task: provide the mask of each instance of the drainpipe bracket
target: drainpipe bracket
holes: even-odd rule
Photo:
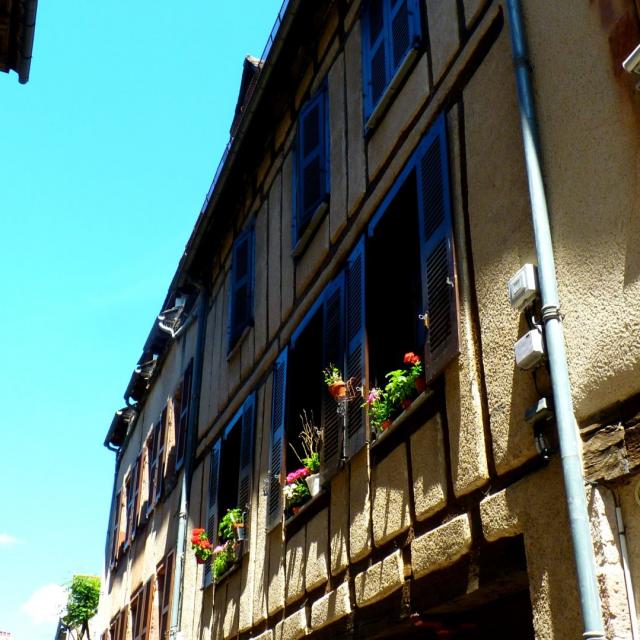
[[[547,304],[542,307],[542,320],[544,324],[551,320],[555,320],[562,321],[562,315],[558,306],[553,304]]]

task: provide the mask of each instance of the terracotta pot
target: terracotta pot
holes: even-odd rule
[[[404,399],[401,401],[401,405],[404,410],[407,410],[411,405],[413,401],[410,399]]]
[[[418,392],[419,393],[423,393],[426,389],[426,383],[424,379],[425,378],[420,377],[415,380],[415,386]]]
[[[292,512],[294,515],[300,512],[301,507],[294,506],[293,508],[292,506]]]
[[[196,560],[197,564],[201,564],[199,565],[205,564],[206,560],[198,556],[196,556]]]
[[[386,420],[381,423],[381,428],[384,430],[388,429],[391,426],[392,422],[391,420]]]
[[[328,384],[329,391],[333,398],[337,399],[341,399],[346,397],[346,385],[344,381],[340,381],[329,385]]]

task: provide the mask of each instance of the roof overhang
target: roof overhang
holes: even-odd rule
[[[29,78],[32,55],[37,7],[37,0],[0,0],[0,70],[6,72],[13,70],[17,72],[20,84],[25,84]]]

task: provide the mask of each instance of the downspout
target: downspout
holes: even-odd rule
[[[181,482],[181,488],[175,560],[175,567],[171,616],[170,637],[173,640],[180,637],[183,584],[188,518],[188,510],[194,459],[197,438],[202,375],[207,319],[208,297],[208,287],[201,287],[199,292],[198,311],[198,326],[191,389],[191,397],[189,411],[189,419],[187,429],[185,459]]]
[[[520,114],[537,258],[542,305],[542,320],[544,325],[566,495],[584,629],[583,638],[605,640],[595,567],[595,559],[589,524],[583,472],[562,328],[546,195],[542,174],[540,144],[531,77],[531,69],[525,36],[520,0],[506,0],[511,28],[512,51],[517,84]]]

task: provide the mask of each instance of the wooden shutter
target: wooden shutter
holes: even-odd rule
[[[248,513],[248,508],[251,497],[251,484],[253,460],[255,399],[253,392],[244,402],[241,419],[240,465],[238,485],[238,500],[237,505],[242,511]]]
[[[314,97],[310,99],[300,113],[297,143],[297,164],[296,168],[298,178],[296,203],[297,207],[297,228],[300,235],[317,208],[327,195],[328,187],[328,176],[327,129],[326,125],[327,111],[326,87],[322,87]]]
[[[175,395],[168,399],[166,409],[166,439],[164,461],[163,489],[166,494],[169,494],[175,485],[176,481],[176,473],[175,468],[176,464],[176,447],[178,416],[179,406],[176,406],[176,399]]]
[[[249,227],[236,240],[233,247],[231,285],[230,319],[229,328],[229,351],[232,348],[244,329],[250,322],[252,315],[253,242],[253,227]]]
[[[138,527],[142,526],[146,523],[149,509],[150,509],[149,493],[150,479],[150,462],[152,446],[151,444],[152,436],[148,436],[143,447],[140,470],[139,474],[140,478],[139,483],[139,498],[138,521]]]
[[[176,403],[175,407],[179,412],[178,427],[176,441],[177,451],[175,467],[178,471],[183,463],[186,450],[186,442],[189,423],[189,416],[192,388],[193,359],[188,365],[183,376],[180,398],[180,403]]]
[[[325,289],[323,308],[323,326],[324,338],[323,353],[324,367],[332,363],[337,366],[345,378],[344,343],[344,273],[342,273]],[[321,420],[323,435],[321,454],[321,479],[324,484],[336,473],[343,459],[344,451],[344,418],[338,414],[336,401],[325,386],[322,393]]]
[[[159,640],[169,640],[171,607],[173,591],[174,552],[170,552],[165,559],[159,566],[157,570],[158,610],[158,620]]]
[[[366,343],[365,322],[365,242],[363,237],[359,242],[348,260],[346,274],[346,342],[347,346],[346,361],[346,378],[351,380],[354,388],[367,389]],[[362,405],[364,400],[360,399],[349,401],[346,418],[347,453],[350,458],[361,449],[367,439],[366,426],[366,413]]]
[[[427,382],[435,378],[458,352],[459,348],[457,298],[451,213],[451,205],[445,119],[443,114],[426,136],[417,159],[417,176],[421,248],[421,263],[425,324],[427,331],[425,346],[425,371]]]
[[[270,529],[282,520],[282,482],[283,452],[285,432],[288,349],[285,347],[276,360],[273,371],[272,404],[270,447],[269,484],[267,510],[267,528]]]
[[[116,538],[117,542],[116,553],[116,559],[120,556],[126,539],[127,520],[126,499],[126,492],[122,490],[119,494],[119,518]]]
[[[148,461],[148,485],[147,506],[146,513],[147,517],[153,509],[154,505],[155,486],[157,467],[157,440],[159,436],[159,424],[157,423],[152,426],[150,434],[147,440]]]
[[[134,489],[132,515],[132,538],[134,538],[137,532],[139,521],[140,488],[141,482],[140,476],[142,469],[142,454],[136,460],[134,471]]]
[[[136,526],[136,507],[138,492],[139,457],[135,463],[125,483],[126,491],[126,543],[130,544],[135,536]]]
[[[363,64],[365,87],[365,117],[369,116],[383,94],[388,82],[388,64],[386,19],[387,9],[385,5],[388,0],[370,0],[366,6],[365,18],[363,22],[364,32]]]
[[[121,493],[119,490],[115,496],[114,507],[114,517],[111,542],[111,565],[114,566],[118,556],[118,541],[120,525],[121,509]]]
[[[209,539],[214,545],[217,537],[217,510],[220,462],[221,446],[221,441],[219,438],[214,444],[211,450],[210,457],[207,517],[207,534]],[[207,562],[204,566],[204,570],[203,579],[205,587],[212,583],[212,579],[211,562]]]
[[[154,505],[158,503],[163,493],[163,485],[165,460],[164,456],[166,444],[167,420],[167,408],[165,405],[161,415],[156,436],[155,449],[155,458],[156,464],[155,473],[153,501]]]

